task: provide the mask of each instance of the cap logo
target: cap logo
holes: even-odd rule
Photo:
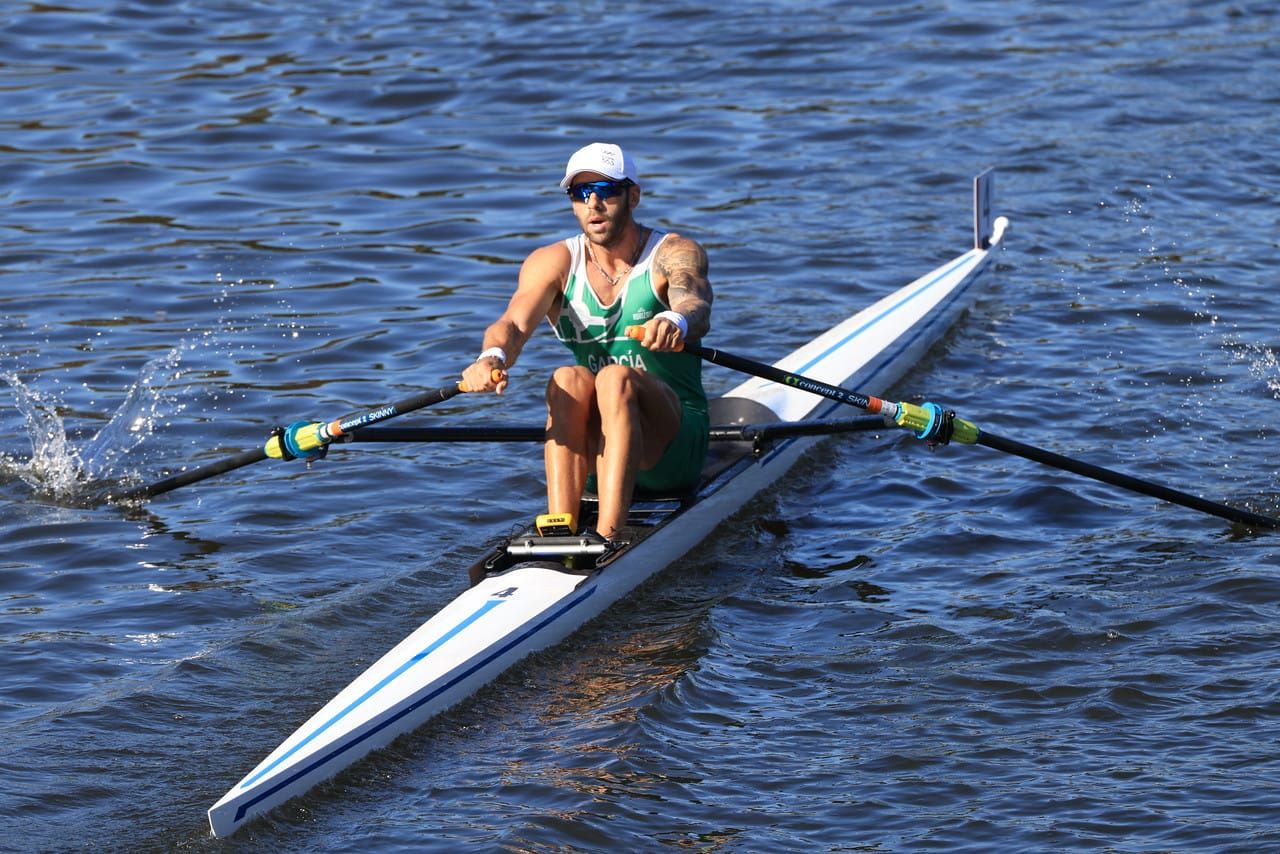
[[[618,180],[625,179],[636,182],[634,165],[619,145],[597,142],[583,147],[574,152],[566,165],[564,177],[560,183],[561,189],[568,189],[575,176],[584,172],[597,172]]]

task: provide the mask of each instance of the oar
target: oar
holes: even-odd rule
[[[978,444],[1172,503],[1251,527],[1280,528],[1280,519],[1220,504],[1178,490],[1074,459],[991,433],[933,404],[918,405],[902,402],[894,403],[812,379],[720,350],[687,343],[683,349],[707,361],[745,373],[800,389],[883,416],[885,420],[914,431],[918,438],[941,443],[954,441],[965,444]],[[644,332],[633,326],[626,332],[633,337],[640,337]]]
[[[430,390],[372,409],[352,414],[327,423],[298,421],[285,428],[276,428],[262,448],[250,450],[166,478],[146,486],[127,491],[118,497],[129,500],[146,499],[269,458],[289,460],[296,459],[312,459],[323,456],[329,444],[357,429],[442,402],[468,390],[460,383]],[[499,380],[503,372],[494,370],[494,380]]]
[[[544,442],[546,437],[545,427],[530,425],[493,425],[484,427],[371,427],[358,430],[343,438],[342,442],[400,443],[465,443]],[[767,441],[800,436],[811,436],[883,429],[885,424],[882,418],[869,416],[856,419],[816,420],[793,422],[771,422],[739,425],[733,424],[711,426],[709,432],[711,441]]]

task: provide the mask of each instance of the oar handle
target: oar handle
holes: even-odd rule
[[[273,432],[263,447],[266,456],[275,459],[313,458],[322,455],[326,446],[333,441],[355,430],[447,400],[458,394],[471,391],[462,381],[456,384],[426,391],[383,406],[346,416],[327,423],[300,421]],[[491,377],[496,384],[507,377],[502,369],[492,369]]]
[[[491,370],[490,376],[495,385],[506,380],[508,376],[506,370],[495,368]],[[462,393],[470,393],[482,390],[480,389],[472,389],[467,387],[465,383],[460,381],[458,384],[459,388]]]
[[[626,337],[639,341],[644,338],[645,328],[641,325],[634,325],[626,328],[625,333]],[[674,349],[678,352],[684,351],[693,352],[694,347],[682,340]]]

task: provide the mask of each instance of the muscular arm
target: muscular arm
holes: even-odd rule
[[[688,338],[692,340],[702,339],[710,330],[710,316],[713,294],[708,278],[708,261],[706,253],[698,243],[690,239],[673,234],[662,243],[654,259],[653,269],[658,275],[657,284],[660,290],[665,284],[665,295],[671,310],[684,316],[688,324]]]
[[[470,388],[487,390],[504,388],[506,383],[494,384],[490,375],[493,368],[509,368],[515,364],[520,353],[539,323],[551,312],[562,287],[569,263],[568,252],[561,243],[537,249],[527,257],[521,268],[517,288],[502,315],[486,329],[481,346],[482,351],[495,347],[501,348],[506,354],[505,364],[494,356],[478,360],[463,371],[463,379]]]

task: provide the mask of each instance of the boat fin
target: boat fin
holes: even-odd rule
[[[975,248],[984,250],[990,248],[993,231],[993,223],[991,206],[993,189],[994,175],[994,169],[987,169],[974,178],[973,186],[974,206],[974,234]]]

